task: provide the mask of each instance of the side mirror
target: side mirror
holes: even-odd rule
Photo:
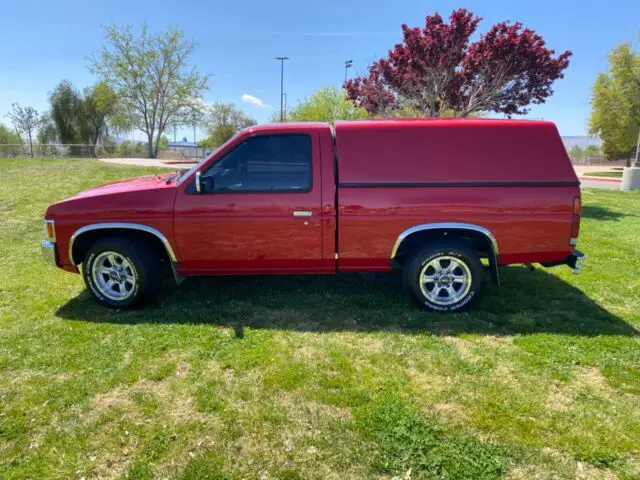
[[[201,172],[199,171],[197,171],[195,175],[195,190],[198,194],[202,193],[201,180]]]

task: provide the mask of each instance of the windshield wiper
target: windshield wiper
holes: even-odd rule
[[[168,184],[174,181],[174,180],[179,181],[182,177],[183,175],[189,171],[189,169],[183,169],[178,172],[177,172],[170,176],[166,179],[166,184]]]
[[[176,173],[170,176],[165,180],[165,184],[169,184],[180,177],[181,173],[180,172],[176,172]]]

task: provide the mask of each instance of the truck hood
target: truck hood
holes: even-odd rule
[[[171,215],[176,191],[176,183],[171,181],[168,185],[166,181],[172,173],[159,175],[151,175],[107,184],[86,190],[50,205],[46,213],[46,218],[63,220],[90,219],[95,222],[101,220],[116,219],[120,221],[143,216],[147,218],[158,216],[166,217]]]
[[[175,173],[168,173],[170,174],[154,175],[150,175],[109,183],[80,192],[71,198],[82,198],[120,193],[134,191],[143,191],[157,188],[165,182],[168,177]]]

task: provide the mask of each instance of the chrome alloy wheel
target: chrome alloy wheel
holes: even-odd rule
[[[425,264],[420,272],[419,285],[422,292],[428,301],[434,304],[444,306],[453,304],[463,299],[470,292],[472,281],[472,276],[469,267],[461,260],[452,256],[437,256]]]
[[[100,293],[111,300],[118,301],[126,300],[134,293],[137,280],[136,281],[135,269],[131,261],[122,255],[112,251],[106,251],[99,253],[93,262],[91,274],[95,285]]]

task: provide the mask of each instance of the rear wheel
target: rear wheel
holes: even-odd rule
[[[404,283],[411,296],[414,303],[421,308],[442,312],[459,311],[469,307],[480,296],[484,280],[484,270],[481,262],[476,252],[463,243],[438,243],[417,250],[409,259],[405,265],[404,272]]]
[[[88,251],[83,263],[83,276],[87,287],[91,294],[99,303],[112,308],[129,308],[141,305],[146,301],[153,299],[160,290],[162,279],[160,263],[149,247],[140,241],[126,238],[112,237],[98,240]]]

